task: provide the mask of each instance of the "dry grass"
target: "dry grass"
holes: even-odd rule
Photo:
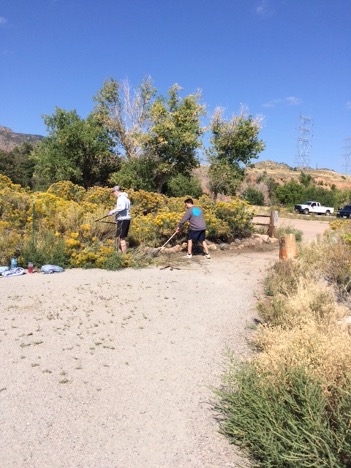
[[[284,329],[280,327],[262,327],[260,331],[255,338],[255,344],[263,351],[255,356],[254,362],[261,375],[269,376],[269,380],[274,380],[278,385],[287,370],[300,367],[304,369],[307,375],[315,377],[322,383],[325,391],[331,386],[343,386],[344,377],[351,374],[351,341],[349,333],[337,326],[332,326],[320,328],[318,324],[312,321],[291,329]]]
[[[350,391],[351,373],[351,337],[344,317],[351,314],[344,299],[348,297],[351,274],[351,247],[343,240],[335,236],[330,236],[325,241],[301,247],[299,259],[278,262],[271,270],[265,283],[266,297],[258,306],[265,323],[258,328],[251,341],[257,351],[245,365],[229,368],[225,385],[219,392],[219,409],[223,415],[222,430],[235,443],[248,447],[258,466],[315,467],[351,467],[351,461],[351,395]]]
[[[283,370],[300,366],[325,383],[325,389],[330,385],[338,385],[345,374],[351,375],[351,338],[347,327],[341,327],[342,319],[351,313],[349,309],[340,299],[340,287],[347,293],[351,271],[351,248],[333,237],[322,242],[302,247],[299,259],[276,263],[266,281],[266,292],[269,297],[259,303],[259,310],[266,324],[259,328],[253,339],[253,343],[261,352],[254,357],[254,361],[261,373],[279,379]]]

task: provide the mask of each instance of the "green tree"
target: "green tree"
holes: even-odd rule
[[[153,192],[156,190],[156,185],[153,176],[153,171],[154,167],[153,163],[154,162],[143,156],[138,157],[140,158],[134,158],[130,160],[123,159],[121,162],[121,168],[110,176],[109,180],[112,184],[136,190],[143,190]]]
[[[259,153],[264,150],[265,144],[258,137],[261,126],[261,121],[259,117],[255,118],[242,112],[239,116],[234,116],[229,122],[223,118],[223,109],[216,109],[212,118],[210,127],[212,134],[210,142],[210,147],[207,151],[207,156],[210,163],[209,174],[210,187],[216,197],[220,193],[228,195],[234,195],[245,174],[245,167],[250,163],[251,159],[257,158]]]
[[[127,80],[121,82],[111,79],[105,81],[102,88],[94,99],[96,103],[94,111],[96,118],[108,131],[114,142],[114,144],[120,154],[129,160],[139,157],[143,154],[143,143],[144,135],[148,133],[150,125],[150,119],[151,105],[156,93],[156,88],[153,87],[151,77],[145,77],[139,86],[132,90],[130,85]]]
[[[119,167],[119,160],[111,151],[112,142],[105,128],[94,118],[94,114],[90,114],[86,119],[80,118],[75,110],[71,111],[57,108],[52,116],[45,115],[44,120],[48,130],[48,137],[44,138],[36,147],[32,153],[32,157],[35,164],[34,179],[37,188],[43,188],[55,182],[67,180],[87,188],[97,184],[105,184],[111,173]]]
[[[309,174],[304,173],[306,172],[301,171],[299,178],[300,183],[304,186],[306,187],[310,186],[313,182],[313,177]]]
[[[200,180],[197,177],[193,176],[188,177],[181,174],[178,174],[170,179],[167,184],[166,194],[169,196],[178,197],[189,196],[196,199],[202,196],[203,192]]]
[[[285,205],[291,206],[298,203],[302,203],[305,199],[306,192],[305,187],[294,180],[292,180],[285,184],[277,186],[275,191],[275,195],[277,199],[278,203]]]
[[[30,159],[30,155],[33,149],[33,145],[29,143],[25,143],[20,146],[16,147],[9,152],[0,151],[0,173],[1,173],[9,177],[13,183],[19,184],[25,187],[26,186],[32,187],[32,180],[34,169],[34,162]]]
[[[158,97],[152,105],[150,118],[151,124],[149,133],[145,136],[144,145],[144,151],[149,161],[153,161],[153,175],[156,185],[156,190],[160,192],[164,191],[169,180],[179,174],[189,178],[193,169],[199,166],[199,159],[196,151],[202,146],[201,139],[205,129],[201,127],[201,117],[205,112],[205,107],[199,103],[200,98],[199,94],[188,95],[183,98],[179,97],[180,86],[176,84],[170,88],[167,98],[163,97]]]

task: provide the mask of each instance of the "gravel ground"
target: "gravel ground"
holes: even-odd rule
[[[0,344],[2,369],[0,379],[1,467],[156,468],[215,468],[248,466],[246,462],[218,431],[218,426],[210,402],[213,397],[211,386],[218,386],[224,365],[226,348],[232,349],[237,356],[247,355],[248,349],[246,342],[255,314],[256,295],[260,290],[266,269],[278,255],[277,250],[268,252],[214,253],[212,260],[194,256],[192,260],[183,259],[172,268],[153,268],[112,272],[97,270],[68,270],[61,274],[45,275],[38,273],[10,278],[0,278],[1,315],[0,320]]]
[[[329,228],[329,221],[323,221],[309,220],[307,215],[306,220],[302,219],[294,219],[280,218],[278,221],[277,226],[280,227],[292,226],[297,229],[303,231],[303,242],[309,243],[317,240],[323,236],[324,231]]]

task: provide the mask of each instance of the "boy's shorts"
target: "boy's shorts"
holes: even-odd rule
[[[130,225],[130,220],[117,220],[116,237],[119,238],[126,238],[128,234]]]
[[[205,239],[205,230],[198,231],[192,230],[190,230],[188,234],[188,240],[191,240],[195,242],[203,242]]]

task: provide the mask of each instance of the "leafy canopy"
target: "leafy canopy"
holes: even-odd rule
[[[35,163],[34,179],[37,187],[46,187],[54,182],[66,180],[82,185],[87,188],[96,184],[106,183],[110,173],[118,168],[118,160],[110,149],[112,142],[105,128],[96,120],[92,114],[85,119],[80,118],[75,110],[71,111],[57,108],[52,116],[44,115],[44,121],[48,130],[48,137],[41,141],[33,151],[32,158]]]
[[[258,117],[254,118],[250,115],[245,115],[243,109],[239,116],[234,116],[228,121],[223,118],[223,109],[216,109],[211,121],[211,127],[212,136],[210,141],[211,145],[207,152],[208,159],[210,163],[210,168],[209,172],[210,180],[210,186],[215,195],[222,193],[229,195],[233,195],[244,176],[246,166],[252,159],[257,158],[259,153],[264,149],[265,145],[263,141],[259,140],[258,136],[261,126],[261,119]]]

